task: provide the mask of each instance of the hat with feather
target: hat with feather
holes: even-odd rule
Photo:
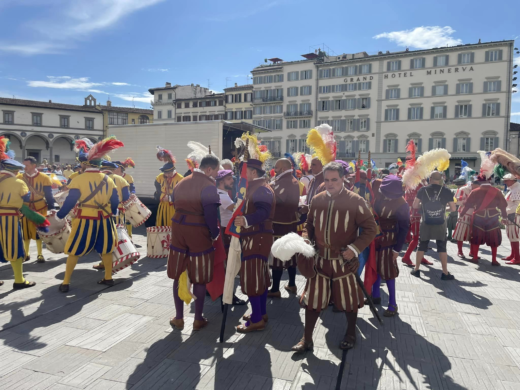
[[[4,136],[0,136],[0,169],[4,170],[13,171],[18,171],[24,168],[23,164],[15,160],[14,161],[15,153],[10,148],[10,140]]]
[[[506,171],[513,175],[517,178],[520,178],[520,159],[517,157],[499,148],[498,148],[491,152],[490,160],[496,164],[495,173],[499,177],[503,177]]]
[[[248,133],[244,133],[241,137],[236,139],[235,144],[237,150],[241,150],[245,151],[245,147],[247,144],[248,148],[249,157],[247,161],[247,166],[256,169],[260,171],[262,176],[265,175],[264,163],[271,158],[271,154],[268,150],[266,145],[261,145],[258,140],[256,135]],[[241,157],[243,160],[243,153]]]
[[[86,155],[86,161],[84,164],[96,167],[100,166],[103,160],[108,160],[108,153],[114,150],[124,146],[123,142],[117,140],[115,136],[111,136],[104,139],[93,145],[90,149]],[[85,158],[84,154],[81,158]]]
[[[420,183],[424,180],[437,168],[438,171],[445,171],[449,166],[451,156],[446,149],[434,149],[426,152],[421,156],[416,159],[416,147],[414,141],[410,140],[405,151],[411,155],[407,157],[406,168],[403,174],[402,180],[407,190],[415,190]]]
[[[337,145],[332,128],[332,127],[327,124],[323,124],[310,130],[307,136],[307,144],[316,156],[321,162],[324,165],[336,160]]]
[[[122,168],[123,170],[128,168],[129,167],[135,168],[135,164],[133,160],[130,158],[125,159],[127,160],[121,161],[113,161],[114,163],[118,165],[118,167]]]
[[[215,153],[212,152],[209,146],[208,147],[204,145],[199,142],[193,141],[189,141],[187,145],[191,151],[185,160],[191,172],[193,172],[194,169],[199,167],[201,162],[204,157],[210,154],[218,158]]]
[[[166,163],[159,169],[163,172],[171,172],[175,170],[175,166],[176,160],[175,158],[170,151],[163,148],[159,146],[157,146],[157,154],[156,154],[159,161]]]
[[[475,180],[481,182],[485,182],[489,181],[494,172],[495,162],[491,158],[491,152],[481,151],[476,152],[479,153],[481,160],[481,165],[479,173]]]

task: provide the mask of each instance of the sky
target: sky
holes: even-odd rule
[[[301,59],[301,55],[321,47],[334,54],[364,52],[375,54],[379,51],[398,51],[408,47],[412,50],[459,44],[515,39],[520,38],[517,1],[494,0],[492,10],[489,2],[479,1],[348,1],[342,0],[322,2],[299,0],[248,1],[244,0],[195,1],[163,0],[0,0],[0,96],[82,105],[86,96],[91,93],[104,105],[109,97],[113,105],[150,108],[149,88],[164,86],[165,82],[184,85],[194,83],[218,92],[232,85],[251,83],[249,72],[266,58],[279,57],[286,61]],[[513,94],[512,120],[520,123],[520,92]],[[520,55],[515,55],[515,64],[520,65]]]

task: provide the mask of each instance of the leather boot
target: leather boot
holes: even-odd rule
[[[298,343],[291,348],[291,350],[298,353],[302,353],[308,351],[312,351],[313,349],[313,341],[311,340],[310,342],[306,342],[305,338],[302,338]]]

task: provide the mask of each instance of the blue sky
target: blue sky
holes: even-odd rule
[[[323,43],[337,54],[364,51],[373,54],[380,50],[422,49],[452,44],[520,38],[517,2],[496,0],[492,4],[479,0],[471,2],[453,1],[334,1],[278,0],[261,2],[234,0],[180,2],[172,0],[0,0],[0,96],[78,104],[90,93],[103,103],[110,97],[114,105],[149,108],[148,88],[163,86],[166,81],[176,84],[201,84],[219,92],[228,85],[247,83],[250,70],[268,58],[279,57],[285,60],[295,60]],[[513,95],[513,120],[520,123],[520,92]],[[515,63],[520,64],[520,56],[516,56]]]

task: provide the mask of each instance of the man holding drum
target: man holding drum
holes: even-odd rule
[[[32,210],[46,216],[48,210],[53,210],[55,207],[55,200],[52,193],[52,182],[48,175],[40,173],[37,168],[37,162],[35,158],[31,156],[24,159],[23,163],[25,167],[25,172],[16,176],[25,182],[30,192],[30,200],[24,203]],[[22,227],[25,252],[26,254],[25,261],[30,260],[29,249],[31,239],[36,241],[38,254],[37,257],[37,263],[44,263],[45,261],[42,252],[42,241],[37,233],[36,224],[27,218],[22,218]]]
[[[122,142],[113,137],[109,137],[94,145],[86,155],[80,151],[86,161],[82,164],[86,167],[84,173],[74,179],[69,186],[70,191],[60,211],[55,215],[58,220],[65,218],[72,208],[78,203],[78,215],[72,222],[72,229],[65,248],[65,253],[69,255],[67,259],[65,275],[63,282],[58,290],[65,293],[69,291],[70,280],[75,267],[80,257],[86,255],[94,249],[101,255],[105,268],[105,277],[97,283],[111,286],[115,284],[112,278],[112,253],[116,245],[117,237],[115,225],[111,217],[116,214],[119,203],[119,198],[117,188],[112,179],[105,174],[100,172],[101,159],[110,151],[123,146]]]

